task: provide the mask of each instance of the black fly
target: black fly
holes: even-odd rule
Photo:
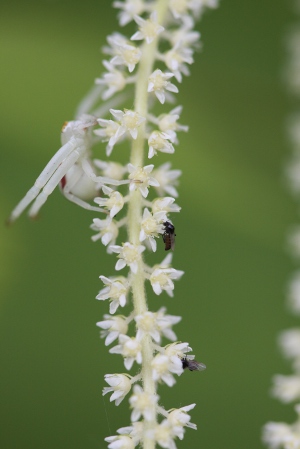
[[[163,223],[164,227],[164,232],[162,235],[163,240],[165,244],[165,250],[167,251],[171,249],[172,249],[173,252],[175,248],[175,236],[176,236],[175,232],[175,228],[171,222],[167,221],[166,221]]]
[[[187,357],[181,359],[183,369],[187,368],[191,371],[202,371],[206,369],[206,365],[195,360],[188,359]]]

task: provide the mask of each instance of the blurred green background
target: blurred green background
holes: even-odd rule
[[[198,424],[198,432],[188,431],[183,442],[178,441],[178,448],[251,449],[264,447],[260,441],[261,427],[267,420],[292,421],[295,415],[291,406],[283,406],[269,396],[272,374],[290,372],[290,365],[279,355],[275,340],[280,330],[298,324],[283,305],[286,282],[295,266],[285,251],[285,232],[297,219],[297,208],[284,185],[283,168],[290,152],[285,136],[284,123],[293,106],[282,85],[281,74],[285,58],[283,42],[286,31],[294,20],[288,2],[224,0],[219,9],[206,14],[199,26],[205,47],[196,57],[191,76],[180,85],[179,103],[184,105],[181,122],[190,126],[190,133],[180,135],[180,145],[172,159],[173,167],[183,169],[178,203],[182,206],[182,213],[173,217],[178,235],[173,267],[187,272],[176,286],[174,300],[164,295],[150,299],[153,310],[167,304],[169,314],[183,315],[183,320],[175,329],[179,339],[190,343],[197,358],[209,367],[202,373],[184,372],[173,388],[159,387],[161,402],[168,408],[198,403],[191,420]],[[101,396],[104,373],[124,372],[121,357],[108,354],[95,325],[107,311],[107,304],[94,299],[102,285],[97,276],[113,274],[114,258],[107,256],[101,244],[91,242],[89,226],[95,214],[76,207],[55,191],[44,206],[38,222],[31,223],[25,215],[11,228],[2,227],[0,245],[1,281],[0,328],[1,392],[0,449],[90,449],[107,447],[103,439],[129,423],[127,400],[117,407]],[[1,217],[2,223],[60,145],[60,131],[63,121],[72,119],[78,102],[103,71],[100,50],[107,34],[117,29],[116,14],[108,0],[63,0],[15,1],[2,0],[0,17],[1,53],[1,190]],[[154,259],[158,263],[165,254],[160,244]],[[166,160],[159,156],[154,163]]]

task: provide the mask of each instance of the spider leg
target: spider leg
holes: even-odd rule
[[[94,206],[91,205],[87,202],[83,200],[71,192],[72,188],[78,183],[83,176],[86,176],[84,172],[78,172],[72,176],[70,180],[68,180],[64,188],[61,188],[61,191],[64,196],[70,201],[87,210],[89,210],[99,212],[103,212],[107,215],[109,213],[105,210],[101,208]]]
[[[129,183],[129,180],[120,180],[120,181],[105,177],[97,176],[94,172],[91,166],[88,162],[87,160],[83,159],[81,163],[83,171],[84,171],[87,176],[95,182],[103,185],[104,184],[108,184],[117,186],[127,184]]]
[[[69,141],[58,150],[45,167],[34,183],[33,187],[31,187],[24,197],[17,205],[13,210],[10,215],[8,219],[8,223],[11,223],[17,219],[31,202],[36,198],[40,191],[48,181],[51,177],[55,171],[64,159],[73,151],[77,144],[76,140],[73,136]]]
[[[81,146],[72,152],[61,164],[57,169],[53,175],[46,184],[41,192],[37,197],[29,211],[29,216],[33,218],[37,215],[38,212],[41,207],[46,201],[48,197],[59,183],[61,179],[65,176],[67,172],[73,164],[75,164],[84,151],[86,151],[86,146]]]

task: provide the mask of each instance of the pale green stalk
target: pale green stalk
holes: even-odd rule
[[[158,45],[158,37],[149,44],[145,43],[142,48],[142,56],[139,64],[135,92],[135,112],[139,113],[142,117],[147,117],[148,113],[148,79],[152,72]],[[130,195],[128,206],[128,236],[131,243],[136,245],[140,244],[139,240],[140,226],[142,218],[142,197],[139,190],[134,190]],[[138,268],[137,273],[132,275],[132,283],[131,285],[134,309],[135,314],[138,315],[145,313],[148,309],[145,291],[145,280],[142,256],[138,263]],[[153,357],[153,344],[150,335],[145,335],[142,341],[142,378],[144,391],[152,395],[156,394],[155,382],[152,377],[151,364]],[[143,123],[139,129],[137,139],[133,140],[130,161],[134,166],[143,167],[145,134],[145,126]],[[163,24],[167,9],[168,0],[158,0],[154,8],[157,12],[158,23]],[[145,437],[143,444],[143,449],[153,449],[155,446],[155,440]],[[154,426],[156,422],[156,418],[151,422],[145,422],[146,429]],[[154,406],[154,416],[156,416],[156,411]]]

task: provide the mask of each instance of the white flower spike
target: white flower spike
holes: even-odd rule
[[[139,25],[139,29],[131,38],[131,40],[141,40],[145,39],[149,45],[158,35],[164,31],[164,27],[158,24],[157,19],[157,15],[156,11],[153,11],[149,19],[145,20],[141,17],[137,15],[134,16],[134,20]]]
[[[165,90],[176,93],[178,93],[178,88],[168,80],[175,75],[172,73],[163,73],[159,68],[150,75],[149,79],[148,88],[148,92],[154,92],[154,93],[161,104],[164,104],[166,96],[165,95]]]
[[[182,277],[183,272],[172,267],[172,255],[168,254],[161,263],[150,266],[144,262],[144,253],[148,248],[153,252],[174,249],[172,242],[175,226],[170,215],[182,209],[175,202],[180,170],[171,168],[171,162],[144,165],[145,157],[156,160],[174,153],[179,143],[177,135],[180,131],[187,131],[188,127],[179,123],[182,107],[175,105],[171,111],[161,108],[165,102],[175,102],[178,89],[172,80],[182,81],[182,75],[188,75],[200,35],[194,28],[195,19],[206,8],[216,7],[216,0],[115,0],[111,3],[118,11],[119,24],[136,27],[130,38],[117,31],[108,36],[103,52],[107,56],[103,62],[104,72],[95,79],[95,85],[78,106],[76,119],[65,124],[61,134],[61,147],[46,166],[32,187],[12,212],[9,221],[13,223],[32,202],[29,214],[33,218],[57,185],[68,200],[93,213],[91,228],[95,233],[91,237],[93,241],[101,241],[107,252],[115,258],[115,276],[100,276],[103,286],[96,297],[107,310],[102,319],[96,323],[106,346],[113,345],[108,353],[122,355],[126,371],[133,368],[139,372],[133,377],[128,372],[106,374],[103,395],[108,394],[117,407],[127,396],[131,411],[131,422],[117,430],[117,434],[105,438],[109,449],[133,449],[138,446],[149,449],[159,446],[168,449],[176,449],[175,439],[182,439],[187,428],[196,429],[188,413],[195,404],[166,411],[158,402],[157,385],[162,382],[171,387],[176,383],[175,376],[180,376],[187,367],[191,371],[203,369],[204,365],[195,361],[188,343],[178,342],[173,327],[182,317],[168,314],[165,307],[160,307],[157,312],[150,311],[146,293],[148,289],[153,298],[165,292],[173,298],[174,282]],[[300,368],[300,359],[297,348],[299,336],[295,333],[285,337],[282,344],[287,356]],[[120,147],[122,162],[110,160],[115,146]],[[294,303],[300,303],[299,286],[291,286]],[[155,106],[162,109],[158,116],[152,114]],[[296,397],[295,389],[289,386],[289,396]],[[290,425],[287,432],[290,438],[295,429]],[[172,343],[160,347],[164,338]],[[150,282],[152,289],[146,288],[146,281]],[[116,275],[123,269],[124,276]],[[122,308],[123,315],[115,313]]]

